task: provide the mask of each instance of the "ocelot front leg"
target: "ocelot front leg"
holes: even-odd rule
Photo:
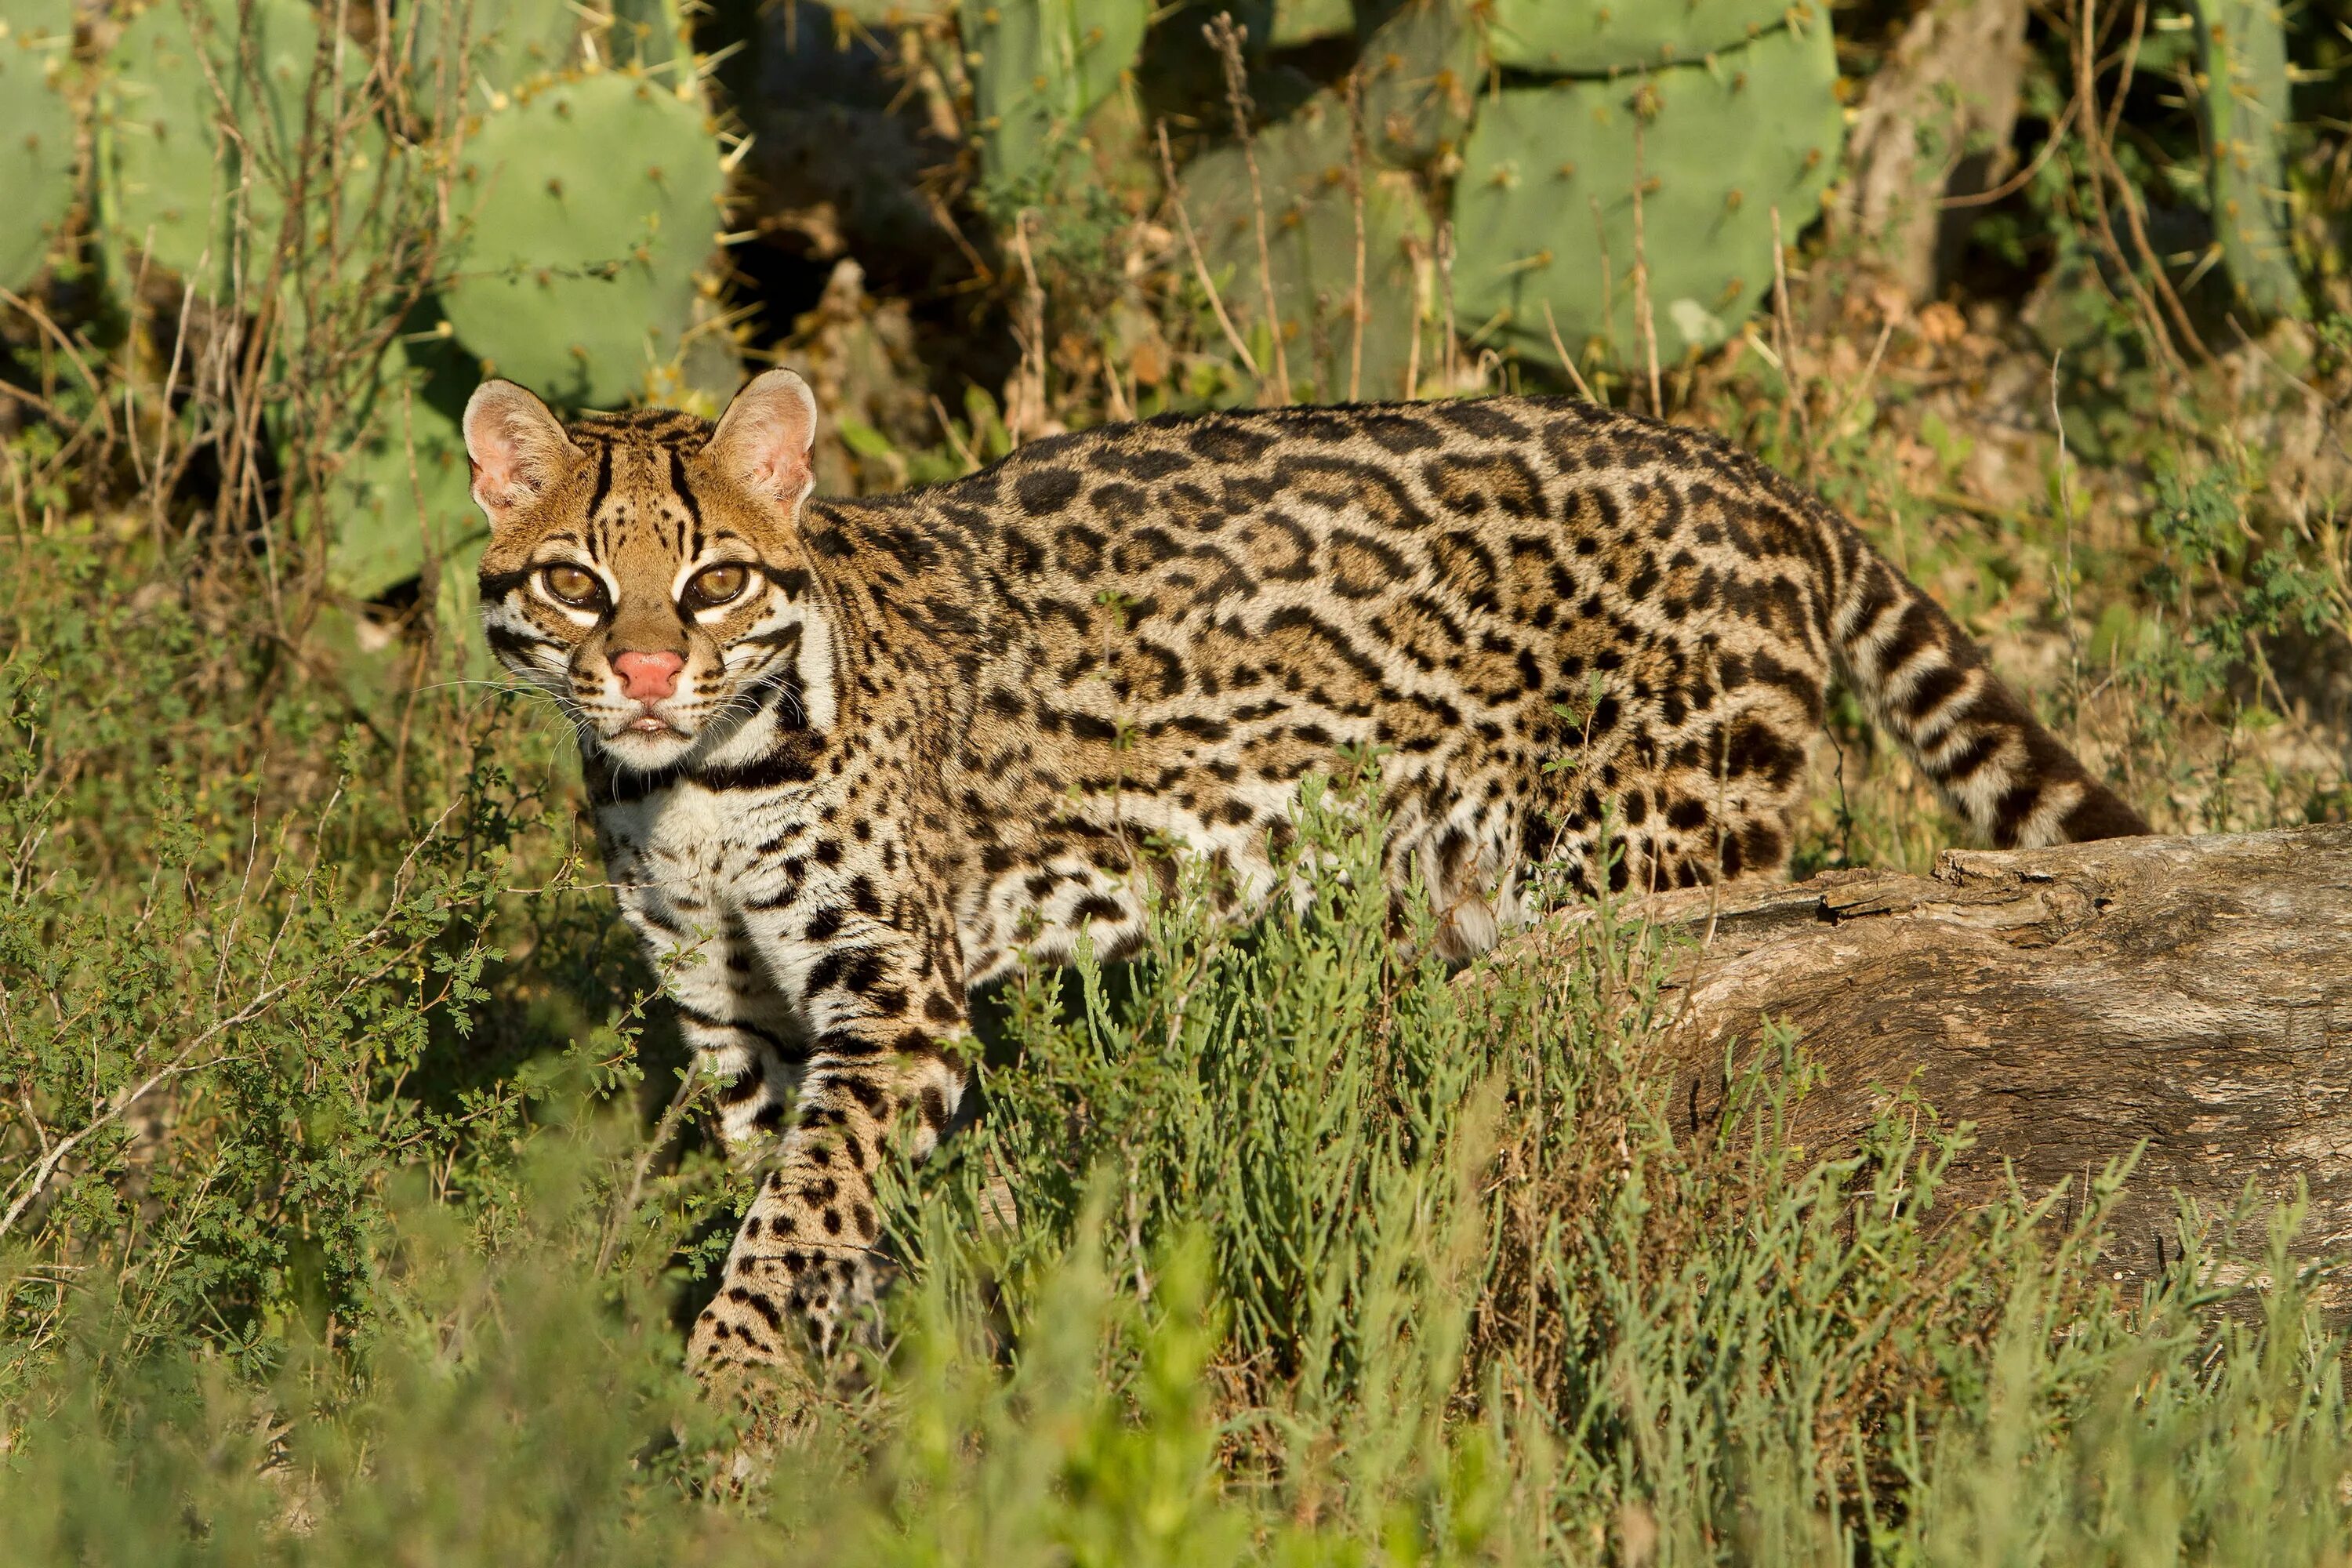
[[[697,1071],[717,1083],[721,1127],[730,1156],[740,1164],[758,1160],[784,1121],[803,1053],[791,1005],[767,973],[754,938],[737,915],[713,920],[701,900],[650,884],[625,886],[621,901],[631,924],[640,932],[677,1015],[684,1040],[695,1054]]]
[[[689,1361],[698,1367],[777,1363],[805,1343],[826,1354],[837,1345],[845,1321],[874,1305],[887,1272],[874,1181],[878,1166],[902,1137],[917,1160],[928,1157],[948,1128],[966,1088],[968,1036],[961,977],[950,940],[933,940],[822,905],[800,915],[802,930],[769,952],[811,1033],[811,1045],[795,1111],[777,1167],[767,1176],[741,1224],[717,1293],[698,1319],[688,1346]]]

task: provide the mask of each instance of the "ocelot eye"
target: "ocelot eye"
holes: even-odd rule
[[[592,573],[574,565],[558,563],[545,567],[541,578],[548,592],[559,601],[576,607],[595,608],[602,605],[605,596],[602,582]]]
[[[732,563],[723,563],[709,567],[698,574],[688,584],[688,597],[697,608],[713,607],[730,603],[741,595],[749,583],[750,574],[743,565]]]

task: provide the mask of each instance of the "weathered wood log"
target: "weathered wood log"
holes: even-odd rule
[[[1973,1123],[1975,1143],[1956,1164],[1937,1205],[1948,1213],[1996,1197],[2011,1179],[2036,1196],[2068,1182],[2078,1203],[2091,1175],[2146,1142],[2112,1225],[2107,1261],[2120,1279],[2150,1278],[2178,1258],[2175,1193],[2195,1199],[2206,1213],[2227,1212],[2249,1183],[2267,1199],[2286,1200],[2305,1183],[2311,1203],[2301,1250],[2342,1256],[2352,1244],[2352,825],[2229,837],[2125,839],[2016,853],[1946,852],[1930,877],[1849,870],[1795,885],[1666,895],[1648,912],[1694,931],[1671,976],[1680,1011],[1647,1067],[1675,1082],[1675,1105],[1704,1117],[1721,1106],[1726,1044],[1759,1041],[1767,1016],[1792,1024],[1824,1078],[1796,1110],[1793,1134],[1810,1151],[1851,1147],[1896,1090],[1910,1083],[1945,1119]]]

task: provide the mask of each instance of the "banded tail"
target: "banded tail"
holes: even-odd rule
[[[1832,658],[1875,721],[1888,731],[1983,839],[2002,849],[2150,834],[2149,824],[2103,784],[1992,674],[1981,649],[1931,600],[1839,518],[1835,526],[1840,583],[1830,631]]]

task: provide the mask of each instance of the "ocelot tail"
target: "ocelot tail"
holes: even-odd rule
[[[967,991],[1024,962],[1066,959],[1082,930],[1107,956],[1133,949],[1173,851],[1200,861],[1238,920],[1286,888],[1303,778],[1369,756],[1391,889],[1424,889],[1449,953],[1472,954],[1524,916],[1525,868],[1538,859],[1573,885],[1649,890],[1781,871],[1809,749],[1834,670],[1985,840],[2023,847],[2148,831],[1990,674],[1982,652],[1824,502],[1714,437],[1576,401],[1523,398],[1171,416],[1036,441],[961,480],[856,501],[811,496],[815,404],[799,377],[776,370],[751,381],[717,423],[656,410],[561,423],[528,391],[493,380],[476,392],[464,420],[478,500],[493,528],[479,574],[488,644],[514,676],[550,693],[580,728],[594,818],[625,912],[663,963],[686,1033],[717,1079],[730,1137],[782,1136],[689,1348],[698,1363],[776,1361],[805,1337],[825,1349],[874,1294],[885,1265],[872,1176],[897,1141],[924,1155],[950,1125],[967,1084]]]

